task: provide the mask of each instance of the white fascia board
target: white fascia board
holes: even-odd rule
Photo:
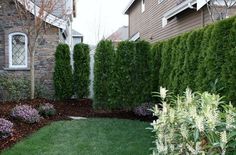
[[[191,7],[195,4],[197,4],[197,0],[188,0],[184,2],[183,2],[170,10],[163,15],[166,20],[167,18],[167,20],[175,16],[185,10],[189,8],[193,8]]]
[[[209,2],[211,0],[197,0],[197,12],[199,10]]]
[[[48,17],[43,18],[45,17],[40,17],[41,19],[50,24],[57,27],[65,30],[67,27],[67,21],[66,21],[55,16],[51,14],[48,14],[45,10],[45,15]],[[26,7],[26,9],[32,13],[32,14],[38,17],[39,16],[40,8],[36,5],[30,0],[18,0],[18,2],[22,4],[22,5]],[[37,10],[35,11],[34,12],[34,8]],[[36,12],[36,15],[34,13]]]
[[[130,0],[130,1],[123,12],[123,14],[127,14],[127,12],[132,5],[135,1],[136,0]]]

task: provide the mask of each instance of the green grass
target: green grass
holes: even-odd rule
[[[151,153],[150,149],[152,146],[152,135],[151,131],[146,129],[150,124],[145,122],[127,120],[111,119],[88,119],[86,120],[71,121],[67,121],[55,122],[48,126],[41,129],[36,133],[22,141],[16,144],[16,145],[2,153],[2,155],[68,155],[147,155]]]

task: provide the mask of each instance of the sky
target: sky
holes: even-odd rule
[[[124,9],[125,9],[129,2],[129,0],[78,0],[76,1],[77,5],[77,17],[74,19],[73,24],[73,29],[74,29],[84,35],[84,43],[92,45],[96,45],[96,43],[104,37],[107,37],[117,30],[119,28],[125,25],[127,26],[128,24],[128,16],[123,14]]]

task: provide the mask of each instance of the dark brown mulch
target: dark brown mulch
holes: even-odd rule
[[[94,110],[92,105],[92,101],[88,99],[80,100],[81,101],[75,100],[71,100],[62,102],[56,101],[51,101],[44,99],[37,99],[33,100],[29,100],[17,102],[8,102],[0,103],[0,118],[4,118],[9,120],[14,123],[14,131],[13,135],[5,139],[1,140],[0,141],[0,151],[10,147],[11,146],[22,139],[23,138],[35,132],[41,128],[51,123],[51,122],[63,120],[69,120],[68,116],[72,116],[89,117],[87,118],[95,117],[112,118],[116,118],[136,120],[145,121],[149,121],[149,122],[153,120],[153,118],[149,117],[141,117],[136,115],[131,111],[116,111],[98,110]],[[36,107],[43,103],[52,103],[57,111],[57,115],[47,118],[42,118],[40,122],[35,124],[29,124],[21,122],[10,117],[10,112],[16,105],[23,104],[27,104]]]

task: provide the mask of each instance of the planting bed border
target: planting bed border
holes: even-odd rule
[[[10,147],[24,138],[37,131],[41,128],[51,123],[51,122],[63,120],[72,120],[67,116],[82,117],[91,118],[95,117],[106,118],[116,118],[136,120],[145,121],[150,121],[150,122],[155,118],[149,117],[143,117],[135,115],[132,111],[123,111],[115,110],[117,111],[98,110],[94,110],[93,108],[92,101],[88,99],[80,100],[81,101],[75,100],[70,100],[62,102],[63,101],[52,101],[44,99],[37,99],[33,100],[26,100],[18,102],[8,102],[0,103],[0,118],[4,118],[14,123],[14,130],[13,135],[5,139],[1,140],[0,141],[0,152],[5,149]],[[32,124],[28,124],[15,119],[10,116],[10,112],[16,105],[23,104],[31,105],[31,106],[37,108],[40,104],[44,104],[42,103],[48,103],[53,104],[57,112],[57,114],[51,117],[45,118],[41,118],[40,122],[38,123]]]

